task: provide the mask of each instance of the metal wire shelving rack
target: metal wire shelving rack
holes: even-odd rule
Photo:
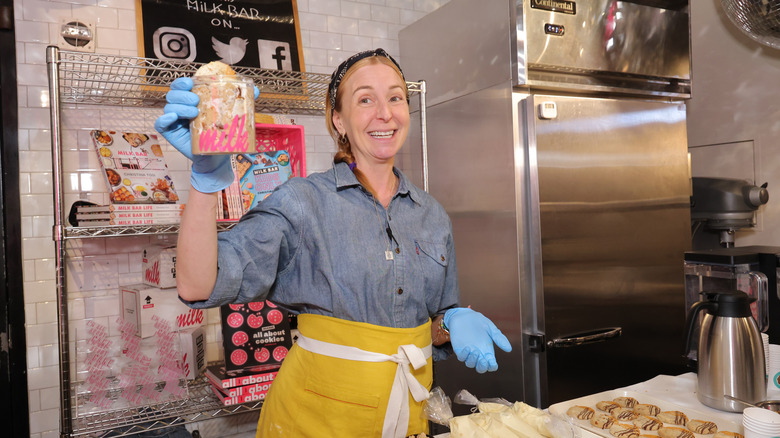
[[[67,240],[74,239],[170,234],[178,233],[179,225],[78,227],[67,227],[63,188],[61,117],[62,105],[101,105],[146,108],[164,107],[169,84],[180,76],[192,76],[203,63],[167,61],[158,59],[87,53],[61,50],[55,46],[49,46],[46,53],[49,82],[53,175],[55,262],[58,312],[60,380],[60,434],[62,438],[81,437],[125,436],[181,424],[186,424],[260,409],[262,401],[225,407],[210,389],[207,379],[200,377],[188,385],[189,396],[185,399],[140,407],[74,415],[75,385],[71,380],[71,369],[65,263]],[[260,95],[255,104],[256,111],[266,113],[308,115],[324,115],[326,94],[331,75],[324,74],[239,67],[235,72],[251,79],[260,90]],[[425,107],[425,82],[406,82],[410,95],[419,94],[423,169],[423,180],[427,191],[427,153]],[[236,222],[217,222],[218,232],[230,229]]]
[[[93,413],[82,414],[74,417],[72,423],[70,437],[81,437],[104,436],[110,432],[111,437],[127,436],[158,429],[258,410],[262,405],[263,401],[257,401],[231,406],[223,406],[219,399],[211,392],[209,381],[205,377],[200,376],[188,385],[188,398],[158,403],[140,407],[109,410]]]

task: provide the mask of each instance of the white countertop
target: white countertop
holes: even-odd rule
[[[718,410],[706,406],[699,402],[696,395],[697,387],[697,375],[691,372],[677,376],[659,375],[649,380],[625,387],[614,389],[640,393],[644,393],[653,398],[667,401],[676,405],[702,413],[709,414],[738,424],[742,424],[742,414]],[[780,389],[770,388],[767,392],[767,400],[780,400]],[[582,438],[602,438],[597,435],[585,429],[581,429]],[[437,434],[435,438],[447,438],[449,434]]]
[[[682,407],[686,407],[702,413],[708,413],[738,424],[742,424],[742,414],[723,411],[711,408],[700,403],[697,398],[697,375],[693,373],[688,373],[677,376],[661,375],[647,381],[617,389],[649,394],[651,397],[671,402]],[[780,390],[771,387],[767,392],[767,400],[773,400],[780,399]],[[582,428],[582,438],[592,438],[599,436]]]

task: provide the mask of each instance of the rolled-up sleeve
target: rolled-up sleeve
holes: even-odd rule
[[[215,286],[208,300],[195,302],[184,302],[189,306],[195,308],[210,308],[232,303],[244,303],[265,300],[274,292],[277,274],[291,263],[302,239],[302,207],[289,183],[281,186],[255,208],[245,214],[232,229],[218,235],[218,270]],[[282,302],[284,297],[278,297]]]

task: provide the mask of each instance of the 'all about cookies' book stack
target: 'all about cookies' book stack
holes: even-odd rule
[[[211,385],[212,390],[225,407],[250,402],[264,400],[272,383],[276,376],[280,365],[270,365],[263,367],[258,367],[242,371],[228,372],[223,365],[212,365],[207,367],[205,374]]]
[[[225,362],[222,366],[209,366],[205,372],[211,383],[215,393],[226,406],[264,399],[277,372],[292,345],[292,337],[289,318],[287,312],[270,301],[260,301],[243,304],[229,304],[220,307],[222,339]]]

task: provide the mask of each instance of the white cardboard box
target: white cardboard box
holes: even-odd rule
[[[183,370],[187,380],[192,380],[202,373],[206,367],[206,358],[205,349],[206,341],[204,331],[202,327],[189,329],[180,331],[179,334],[182,352],[181,354]]]
[[[153,245],[148,247],[144,248],[142,261],[143,279],[144,284],[161,288],[171,288],[176,286],[176,246]]]
[[[180,330],[201,327],[205,319],[205,312],[200,309],[191,309],[179,300],[177,289],[162,289],[141,284],[120,287],[120,298],[123,318],[136,326],[136,335],[145,338],[155,335],[156,331],[152,317],[155,316],[169,322],[172,330]]]

